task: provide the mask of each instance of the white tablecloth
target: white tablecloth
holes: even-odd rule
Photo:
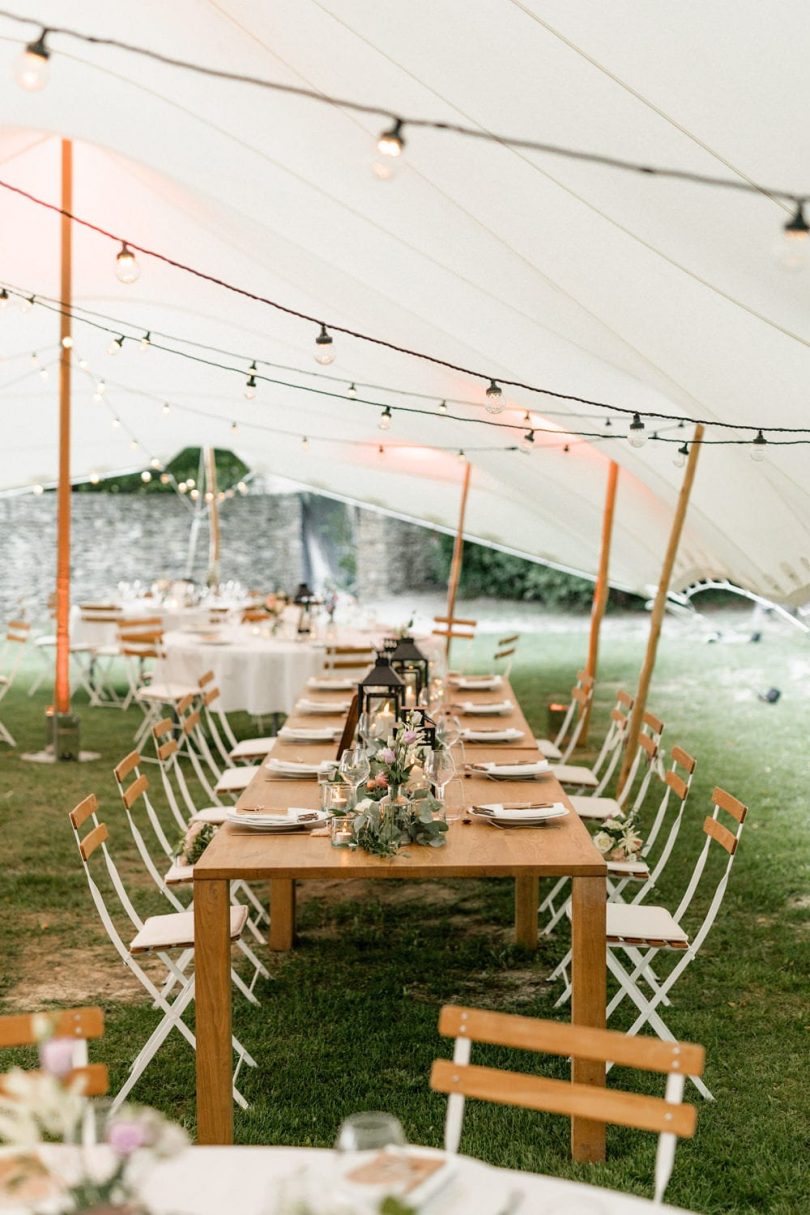
[[[203,605],[185,606],[178,604],[162,604],[153,600],[140,599],[116,604],[121,610],[122,619],[135,620],[148,617],[159,617],[165,631],[198,627],[205,628],[210,622],[210,613],[212,608],[226,607],[238,616],[244,605],[227,604],[212,600]],[[117,626],[115,622],[104,622],[82,619],[81,607],[73,605],[70,615],[70,630],[71,640],[96,646],[113,646],[117,639]]]
[[[286,1180],[304,1168],[323,1172],[325,1199],[333,1194],[334,1153],[320,1150],[282,1147],[194,1147],[172,1160],[157,1165],[142,1185],[142,1196],[148,1209],[158,1215],[175,1215],[176,1211],[193,1215],[274,1215],[275,1205]],[[512,1196],[523,1196],[514,1209],[516,1215],[641,1215],[658,1211],[659,1215],[683,1215],[683,1210],[589,1185],[564,1181],[542,1175],[494,1168],[469,1157],[459,1156],[457,1173],[422,1209],[429,1215],[500,1215]],[[60,1172],[60,1159],[69,1174],[72,1149],[53,1147],[41,1149],[51,1169]],[[7,1211],[14,1208],[8,1202],[0,1204]]]
[[[323,670],[326,641],[267,636],[268,626],[236,625],[210,629],[207,634],[216,640],[207,641],[199,633],[182,631],[170,632],[165,635],[166,659],[158,664],[155,679],[176,683],[196,685],[203,674],[212,669],[221,694],[221,707],[226,712],[242,710],[257,716],[278,712],[288,714],[304,691],[305,680]],[[331,644],[376,647],[381,645],[384,632],[343,628],[329,639]],[[438,656],[437,638],[423,638],[417,642],[432,662]]]

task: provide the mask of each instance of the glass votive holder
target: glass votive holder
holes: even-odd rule
[[[348,784],[342,781],[324,780],[320,782],[320,808],[327,813],[345,813],[348,809],[351,797],[351,790]]]
[[[334,814],[329,821],[330,839],[333,847],[350,847],[354,841],[354,823],[355,815],[351,812]]]

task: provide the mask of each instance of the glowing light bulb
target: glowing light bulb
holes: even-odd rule
[[[106,391],[106,384],[104,380],[99,379],[96,384],[95,391],[99,398],[103,397]]]
[[[140,445],[137,439],[133,438],[130,441],[130,448],[137,451]]]
[[[647,437],[645,426],[638,413],[635,413],[628,430],[628,441],[631,447],[638,449],[642,447],[646,441]]]
[[[194,488],[195,489],[191,489],[189,495],[191,499],[195,501],[199,499],[200,493],[198,489]]]
[[[673,459],[673,465],[677,468],[683,468],[689,453],[688,445],[684,443],[677,449]]]
[[[810,259],[810,228],[805,219],[803,202],[799,201],[796,205],[796,210],[792,217],[785,223],[776,250],[777,259],[783,268],[789,270],[799,270],[805,267]]]
[[[166,485],[170,484],[171,479],[171,475],[167,472],[163,472],[160,477],[161,484]]]
[[[186,481],[187,488],[191,489],[196,486],[196,482],[194,478],[188,478]]]
[[[33,92],[41,90],[47,82],[49,77],[49,61],[50,53],[46,44],[46,33],[44,29],[39,38],[28,44],[18,59],[15,70],[15,78],[18,85],[27,91]]]
[[[6,289],[2,288],[0,291],[0,309],[6,308],[9,302],[10,297]]]
[[[32,492],[38,496],[44,494],[44,485],[37,483],[32,488]]]
[[[383,181],[392,179],[395,174],[396,167],[405,147],[405,140],[403,134],[403,122],[396,118],[391,128],[381,133],[376,144],[376,150],[377,154],[372,165],[372,172],[377,179]]]
[[[162,412],[165,416],[170,412],[171,408],[170,404],[168,402],[164,402],[162,406]]]
[[[143,470],[140,475],[142,482],[146,484],[152,481],[152,473],[148,470]]]
[[[230,432],[235,435],[239,429],[237,421],[232,421],[230,425]]]
[[[123,335],[119,335],[111,341],[107,349],[107,354],[110,356],[116,356],[120,354],[124,344],[125,339]]]
[[[251,400],[255,399],[256,393],[256,378],[255,374],[257,369],[256,364],[254,359],[249,368],[249,372],[244,391],[244,399]]]
[[[302,448],[304,452],[308,452],[310,445],[308,437],[304,436],[302,439]]]
[[[79,369],[84,371],[89,369],[89,365],[88,360],[84,358],[80,358],[78,362]]]
[[[116,257],[115,273],[119,281],[124,284],[130,284],[136,281],[140,274],[140,270],[135,255],[124,241]]]
[[[147,352],[151,347],[151,332],[147,331],[142,338],[139,344],[139,350],[142,352]]]
[[[761,428],[757,433],[756,437],[752,441],[750,454],[753,461],[757,462],[762,462],[765,458],[767,445],[768,441],[764,436]]]
[[[28,312],[32,309],[35,302],[35,297],[33,296],[22,296],[18,297],[18,305],[20,312],[24,314]]]
[[[205,496],[205,501],[209,503],[213,501],[214,495],[212,491],[206,491]]]
[[[321,365],[331,365],[335,360],[334,343],[324,324],[321,324],[320,331],[315,340],[315,361]]]
[[[114,428],[119,428],[121,424],[119,418],[113,416],[111,423]]]
[[[74,341],[71,335],[65,335],[61,340],[61,344],[64,350],[68,350],[72,349],[74,345]]]
[[[183,481],[178,484],[177,489],[180,494],[186,494],[188,490],[187,482]]]
[[[442,415],[446,415],[448,411],[448,406],[446,400],[441,400],[438,406],[438,413]]]
[[[242,495],[247,495],[248,491],[248,485],[243,481],[239,481],[236,487],[238,492]]]
[[[161,461],[158,457],[153,457],[150,461],[150,465],[153,469],[157,470],[161,470],[163,466]]]
[[[505,407],[505,403],[502,390],[495,380],[491,380],[486,390],[486,400],[485,407],[487,412],[491,414],[498,414],[502,412]]]
[[[392,424],[393,416],[390,407],[386,406],[382,412],[378,424],[378,428],[384,431],[389,430]]]
[[[347,395],[352,399],[356,399],[358,395],[358,391],[355,383],[353,381],[349,386],[347,390]]]
[[[41,380],[46,381],[49,379],[49,369],[46,367],[42,367],[39,371],[39,376]]]
[[[97,471],[92,471],[89,477],[90,484],[97,485],[100,481],[100,475]]]
[[[519,445],[520,449],[525,452],[530,452],[534,450],[534,430],[529,430],[520,438]]]
[[[459,449],[457,455],[457,459],[461,462],[465,461],[466,457],[465,453],[463,449]]]

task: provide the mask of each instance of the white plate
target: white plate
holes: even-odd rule
[[[346,678],[311,677],[307,682],[307,686],[313,690],[330,691],[343,691],[354,690],[358,681]]]
[[[481,805],[481,809],[493,811],[492,815],[476,814],[476,808],[473,808],[472,814],[485,820],[506,825],[541,825],[545,822],[568,815],[568,809],[561,803],[556,803],[548,807],[538,807],[530,809],[506,809],[501,803],[490,803]]]
[[[340,735],[341,731],[339,727],[315,727],[311,728],[299,727],[291,727],[283,726],[279,732],[279,738],[295,742],[312,742],[310,743],[336,741]]]
[[[286,815],[281,814],[277,815],[254,812],[240,812],[236,810],[228,810],[225,816],[227,822],[249,830],[274,833],[306,832],[322,826],[327,822],[327,814],[320,810],[301,810],[291,811]],[[315,816],[302,822],[299,816],[304,814]]]
[[[473,771],[481,771],[481,774],[497,779],[532,779],[549,774],[551,770],[551,766],[547,760],[540,760],[527,763],[499,763],[489,762],[474,766]]]
[[[346,713],[350,707],[350,701],[342,701],[329,703],[312,701],[305,699],[301,699],[295,707],[297,711],[306,714],[328,714],[333,715]]]
[[[318,763],[310,763],[276,760],[271,758],[263,765],[266,771],[274,776],[288,777],[294,779],[299,779],[313,776],[315,777],[333,772],[338,766],[337,761],[322,761]]]
[[[467,728],[462,731],[462,737],[465,742],[511,742],[518,741],[525,737],[525,733],[515,728],[501,729],[494,728],[488,729],[475,729]]]
[[[478,690],[482,691],[487,690],[491,690],[501,685],[502,679],[501,675],[492,675],[479,678],[462,676],[448,677],[448,682],[457,688],[471,691]]]
[[[462,702],[459,708],[462,715],[479,715],[483,716],[502,715],[506,715],[513,711],[514,705],[511,700],[506,700],[501,702],[478,704],[468,701]]]

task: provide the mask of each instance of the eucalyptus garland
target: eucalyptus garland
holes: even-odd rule
[[[412,843],[436,848],[446,845],[447,821],[433,817],[441,804],[425,792],[419,789],[409,801],[380,803],[369,799],[363,799],[356,808],[353,823],[354,838],[350,847],[361,848],[370,854],[385,857],[393,856],[404,846]]]

